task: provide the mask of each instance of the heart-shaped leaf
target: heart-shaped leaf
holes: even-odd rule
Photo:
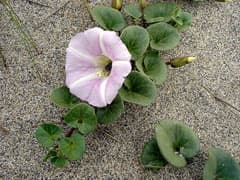
[[[159,169],[167,164],[167,162],[162,155],[159,149],[156,138],[154,138],[152,139],[144,145],[143,151],[141,155],[141,162],[145,168],[155,169]]]
[[[78,103],[79,101],[79,100],[76,96],[72,95],[67,87],[64,86],[54,89],[52,93],[50,99],[51,97],[51,101],[58,105],[63,107],[67,107],[69,108]]]
[[[64,157],[60,156],[61,157],[54,156],[56,157],[51,158],[51,162],[54,166],[58,168],[62,168],[66,166],[68,163],[68,159],[67,161]]]
[[[155,130],[156,134],[156,138],[158,143],[159,148],[162,154],[167,161],[173,165],[177,167],[183,167],[185,166],[187,162],[186,162],[185,158],[191,158],[197,154],[199,152],[200,148],[200,143],[198,138],[193,131],[189,127],[178,121],[174,120],[162,120],[157,126]]]
[[[65,116],[64,118],[67,124],[72,127],[77,128],[81,133],[86,134],[93,131],[96,127],[97,123],[97,119],[96,117],[94,108],[84,103],[80,103],[80,104],[75,105]]]
[[[70,136],[72,137],[66,137],[60,140],[59,144],[59,148],[62,154],[68,158],[68,159],[73,160],[77,160],[81,159],[85,150],[85,141],[84,136],[79,134],[80,133],[75,133]]]
[[[123,42],[124,42],[132,56],[133,59],[136,59],[142,56],[146,50],[149,44],[149,35],[147,31],[143,28],[139,26],[128,26],[128,27],[124,29],[121,35],[121,38]]]
[[[229,153],[227,153],[221,149],[217,148],[210,148],[209,153],[209,157],[204,169],[204,171],[203,180],[213,180],[217,179],[228,180],[240,180],[240,168],[239,164],[235,161]]]
[[[142,15],[142,13],[139,5],[131,4],[128,5],[127,4],[124,10],[128,15],[136,19],[139,19]]]
[[[127,77],[122,88],[121,88],[119,92],[122,99],[128,102],[129,102],[142,105],[145,106],[149,105],[153,102],[156,97],[157,93],[156,88],[152,81],[146,76],[143,74],[139,72],[131,72]]]
[[[105,29],[117,31],[119,31],[125,27],[126,26],[126,22],[122,14],[117,10],[110,7],[106,7],[106,6],[99,5],[94,7],[92,12],[94,20],[101,26]]]
[[[192,18],[191,14],[190,14],[186,12],[181,12],[176,19],[177,20],[175,26],[176,28],[182,31],[186,30],[190,27],[192,22]],[[182,23],[179,23],[180,22]]]
[[[163,22],[167,22],[171,20],[173,18],[171,17],[176,17],[180,11],[181,10],[177,7],[176,3],[166,2],[160,2],[162,3],[158,3],[147,6],[144,10],[144,18],[147,22],[148,23]]]
[[[40,144],[41,144],[45,147],[50,147],[54,144],[55,140],[56,140],[61,137],[62,133],[62,129],[57,126],[53,124],[43,124],[37,129],[35,134],[36,138]]]
[[[150,35],[150,44],[153,49],[158,50],[167,50],[175,48],[178,44],[180,40],[179,34],[175,28],[168,24],[163,22],[155,24],[149,26],[147,29]]]
[[[103,108],[97,108],[96,111],[97,118],[99,123],[104,124],[113,122],[117,120],[120,116],[124,109],[124,105],[122,100],[120,96],[118,95],[111,104]]]
[[[144,57],[139,59],[136,63],[137,68],[142,72],[143,72],[148,76],[158,85],[159,85],[166,81],[168,74],[168,70],[167,66],[164,61],[160,58],[159,53],[158,51],[150,51],[149,53],[148,51]]]

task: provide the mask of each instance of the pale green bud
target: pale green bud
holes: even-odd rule
[[[118,10],[121,10],[122,6],[123,0],[112,0],[112,7]]]
[[[147,5],[147,0],[138,0],[138,1],[140,8],[144,9]]]
[[[194,61],[196,61],[197,58],[195,57],[178,57],[176,58],[175,58],[170,61],[170,65],[175,68],[180,67],[181,67]]]

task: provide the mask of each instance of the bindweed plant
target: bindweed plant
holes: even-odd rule
[[[122,1],[114,1],[111,7],[99,5],[90,10],[92,17],[100,27],[91,28],[74,36],[71,40],[67,49],[65,70],[66,74],[66,86],[59,87],[53,90],[51,97],[51,101],[63,108],[70,109],[64,117],[65,123],[70,129],[66,134],[63,134],[62,129],[56,125],[52,124],[42,124],[36,131],[36,137],[39,143],[50,150],[44,160],[50,159],[50,162],[57,167],[63,167],[67,164],[69,160],[78,160],[82,158],[85,150],[85,136],[95,130],[98,123],[105,124],[116,121],[121,115],[124,110],[124,101],[127,102],[147,106],[154,102],[157,95],[157,86],[162,85],[166,81],[168,73],[168,65],[174,68],[183,66],[195,60],[195,57],[186,57],[174,58],[166,63],[162,59],[159,52],[169,50],[174,48],[180,43],[180,32],[188,29],[191,24],[191,15],[181,10],[176,3],[168,2],[151,4],[147,4],[146,1],[139,1],[139,4],[129,4],[122,8]],[[173,124],[163,121],[156,131],[157,138],[151,141],[149,146],[154,146],[155,149],[160,148],[165,160],[162,162],[156,162],[159,164],[168,162],[176,166],[180,167],[186,164],[185,158],[191,158],[199,149],[198,140],[193,133],[184,126],[177,123]],[[182,147],[180,143],[185,139],[172,139],[166,130],[172,126],[180,130],[181,137],[190,141],[191,147]],[[125,12],[128,16],[134,20],[135,24],[129,25],[120,9]],[[170,147],[173,143],[179,150],[182,157],[175,153],[175,149]],[[166,136],[167,140],[167,144],[162,143],[161,136]],[[162,155],[156,154],[158,156],[162,158]],[[173,134],[176,132],[169,130]],[[166,131],[158,130],[160,128]]]
[[[191,128],[187,126],[179,121],[173,120],[161,120],[159,124],[155,127],[155,136],[150,141],[146,143],[143,149],[141,156],[141,162],[145,168],[153,169],[156,170],[168,164],[168,163],[176,167],[183,167],[187,165],[187,160],[195,156],[199,152],[200,148],[200,142],[198,138]]]

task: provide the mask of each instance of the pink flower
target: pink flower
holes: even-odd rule
[[[131,56],[128,50],[124,44],[116,33],[112,31],[105,31],[99,28],[95,27],[84,32],[82,32],[73,37],[70,42],[68,49],[67,47],[66,64],[65,68],[66,74],[66,84],[69,89],[71,93],[80,98],[81,100],[86,101],[90,104],[97,107],[103,107],[111,103],[117,95],[119,90],[124,82],[124,78],[131,72],[131,66],[130,62]]]

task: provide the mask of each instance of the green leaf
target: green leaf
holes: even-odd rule
[[[200,148],[200,143],[198,138],[193,131],[193,130],[179,121],[173,120],[162,120],[157,126],[155,130],[156,134],[156,136],[159,148],[162,154],[167,161],[173,165],[177,167],[183,167],[185,166],[187,162],[186,162],[185,158],[191,158],[193,157],[199,152]]]
[[[239,165],[229,153],[227,153],[221,149],[217,148],[210,148],[209,153],[209,158],[205,165],[204,171],[203,180],[213,180],[217,179],[226,180],[240,180],[240,167]]]
[[[53,124],[42,124],[36,131],[35,135],[39,143],[43,145],[45,147],[51,147],[58,138],[61,138],[62,132],[61,128],[60,128],[57,126]]]
[[[121,88],[119,92],[122,99],[128,102],[129,102],[142,105],[145,106],[149,105],[155,100],[157,93],[156,88],[152,81],[146,76],[143,74],[139,72],[136,72],[132,71],[127,77],[122,88]]]
[[[97,123],[97,119],[96,117],[94,108],[84,103],[81,103],[76,105],[63,117],[68,125],[72,127],[77,128],[81,133],[86,134],[93,131],[96,127]]]
[[[150,45],[153,49],[158,50],[169,50],[175,48],[178,44],[180,40],[179,34],[175,28],[168,24],[163,22],[155,24],[149,26],[147,29],[150,35]]]
[[[191,14],[190,14],[186,12],[181,12],[178,16],[175,21],[176,21],[175,27],[180,30],[182,31],[186,30],[190,27],[192,22],[192,18]],[[178,22],[180,21],[181,23]]]
[[[85,150],[85,143],[84,136],[79,134],[80,133],[74,133],[76,134],[72,134],[71,137],[66,137],[60,140],[59,144],[59,148],[62,154],[68,158],[68,159],[73,160],[78,160],[82,158]]]
[[[127,4],[124,10],[128,15],[136,19],[139,19],[142,15],[141,9],[140,9],[139,5],[131,4],[128,5]]]
[[[54,166],[58,168],[62,168],[66,166],[68,164],[68,160],[67,160],[63,157],[59,156],[61,157],[56,157],[58,156],[51,158],[51,162]]]
[[[54,150],[50,150],[46,156],[45,156],[43,161],[47,161],[49,158],[57,156],[57,152]]]
[[[55,88],[53,91],[50,98],[52,102],[53,102],[58,105],[64,107],[68,107],[68,108],[79,102],[79,99],[75,96],[70,93],[68,88],[64,86],[58,88]]]
[[[128,27],[124,29],[121,35],[121,38],[123,42],[124,42],[132,56],[133,59],[136,59],[142,56],[146,50],[149,44],[149,35],[147,31],[143,28],[139,26],[128,26]]]
[[[99,5],[94,7],[92,13],[93,11],[93,17],[96,22],[105,29],[117,31],[119,31],[125,27],[126,26],[126,22],[122,14],[117,10],[110,7],[106,7],[106,6]]]
[[[120,116],[124,109],[124,105],[122,100],[120,96],[118,95],[111,104],[103,108],[97,108],[96,111],[97,118],[99,123],[104,124],[113,122],[117,120]]]
[[[152,139],[144,145],[143,151],[141,155],[141,162],[145,168],[155,169],[159,169],[167,164],[167,162],[162,155],[158,147],[157,141],[156,138],[154,138]]]
[[[166,2],[161,2],[163,3],[158,3],[147,6],[144,10],[144,18],[147,22],[148,23],[163,22],[167,22],[171,20],[173,18],[171,17],[176,17],[180,11],[181,10],[177,7],[176,3]]]
[[[136,63],[137,68],[142,72],[144,73],[158,85],[159,85],[165,82],[167,78],[168,74],[168,70],[167,66],[164,61],[160,58],[159,53],[160,52],[155,51],[151,51],[147,53],[146,54],[143,58],[139,59]]]

